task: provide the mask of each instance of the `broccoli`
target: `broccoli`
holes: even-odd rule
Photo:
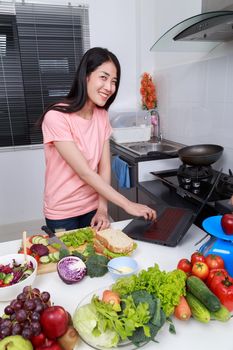
[[[144,290],[136,290],[138,291],[133,291],[132,294],[131,293],[133,299],[136,306],[140,303],[147,303],[149,307],[150,316],[153,317],[154,313],[155,313],[156,303],[154,298],[151,294]]]
[[[100,277],[104,275],[108,272],[107,265],[108,261],[109,261],[107,257],[101,255],[95,254],[93,254],[88,257],[85,263],[87,268],[87,275],[90,277]]]

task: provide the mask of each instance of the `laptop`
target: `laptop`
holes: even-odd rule
[[[135,240],[145,241],[151,243],[173,247],[177,246],[188,230],[195,221],[197,217],[201,212],[207,203],[210,197],[220,178],[222,171],[220,171],[217,176],[210,191],[201,205],[196,214],[192,210],[180,207],[172,207],[166,206],[162,211],[156,221],[152,222],[143,218],[134,218],[123,230],[128,236]]]

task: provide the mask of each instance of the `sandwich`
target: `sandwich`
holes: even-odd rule
[[[117,257],[131,255],[132,252],[136,249],[137,245],[133,240],[133,239],[126,235],[125,233],[118,229],[113,229],[109,228],[101,231],[96,232],[94,240],[94,248],[96,252],[97,253],[105,256],[109,258],[115,258]]]

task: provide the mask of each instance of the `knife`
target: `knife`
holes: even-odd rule
[[[55,247],[57,248],[58,244],[62,249],[66,249],[64,250],[68,251],[67,247],[55,234],[55,233],[46,226],[42,226],[41,228],[44,232],[48,234],[49,238],[48,239],[49,244],[53,246],[55,244],[54,248]]]

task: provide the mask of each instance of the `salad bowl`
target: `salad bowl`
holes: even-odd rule
[[[21,293],[24,287],[32,285],[36,277],[38,264],[35,258],[30,255],[26,255],[26,261],[24,255],[25,254],[7,254],[9,255],[0,256],[0,301],[9,301],[15,299],[17,295]]]

